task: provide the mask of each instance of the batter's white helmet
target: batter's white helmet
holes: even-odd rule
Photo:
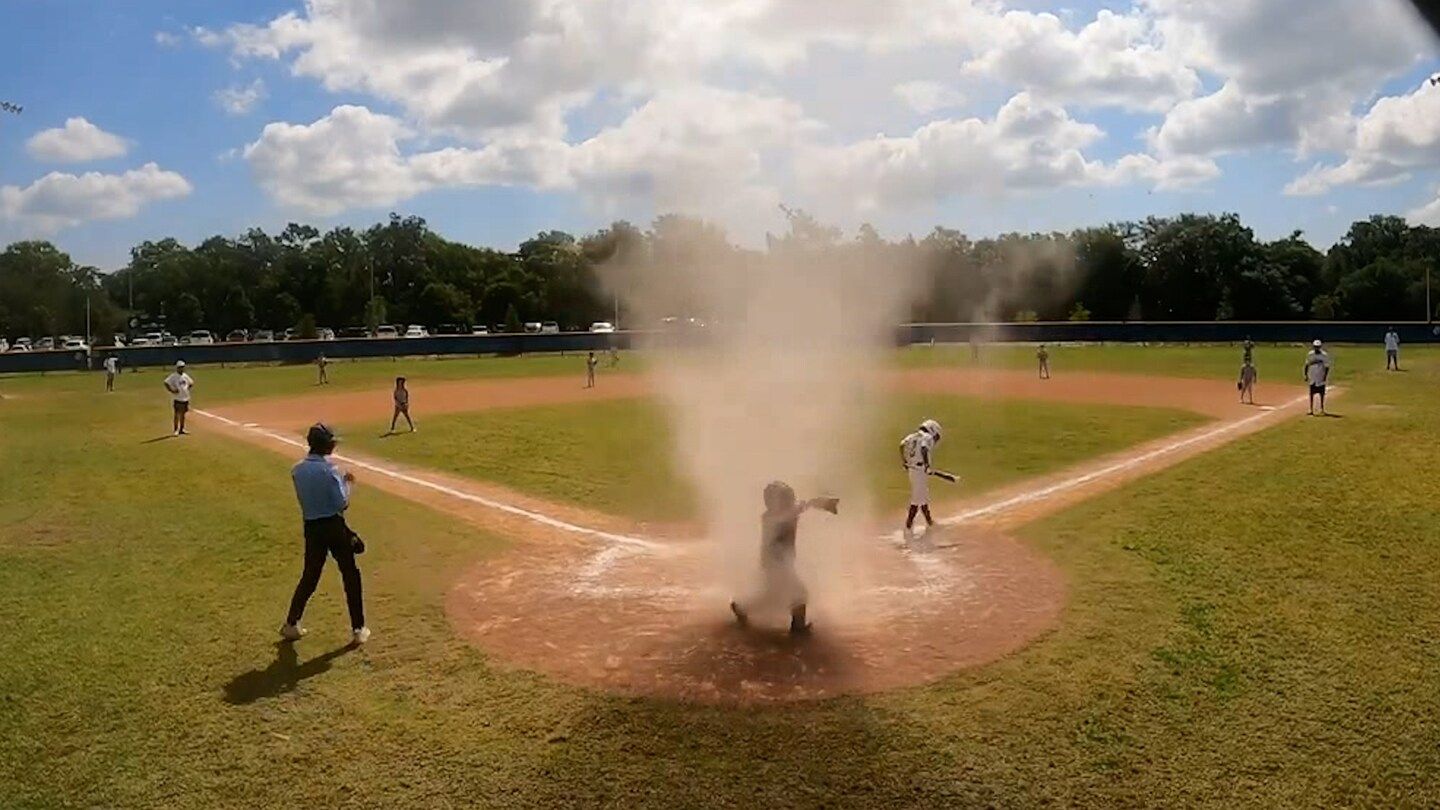
[[[938,441],[941,437],[942,429],[940,424],[935,420],[931,419],[927,419],[920,425],[920,429],[929,433]]]

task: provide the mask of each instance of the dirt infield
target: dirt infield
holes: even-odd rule
[[[780,619],[743,631],[734,626],[726,606],[731,595],[694,584],[709,581],[710,545],[688,539],[684,527],[640,527],[619,518],[541,501],[499,487],[365,457],[345,456],[366,483],[424,503],[517,541],[511,548],[463,573],[445,601],[458,631],[501,661],[550,674],[564,681],[623,693],[708,702],[761,703],[880,691],[934,680],[962,668],[987,663],[1022,648],[1055,624],[1064,607],[1064,577],[1047,558],[1005,534],[1014,527],[1299,413],[1298,388],[1266,387],[1274,406],[1239,406],[1225,382],[1079,373],[1044,382],[1017,372],[954,371],[894,373],[890,383],[907,390],[993,397],[1176,407],[1204,413],[1217,421],[964,503],[946,517],[933,554],[899,551],[881,535],[852,568],[864,578],[811,597],[817,633],[795,641],[782,631]],[[209,427],[276,449],[299,446],[295,429],[319,418],[352,423],[389,417],[388,395],[382,390],[259,401],[201,413]],[[586,392],[569,378],[416,385],[414,399],[422,414],[644,395],[649,388],[640,376],[613,376]]]
[[[1212,380],[1171,378],[1102,373],[1075,373],[1039,381],[1034,373],[1009,370],[928,369],[887,373],[881,382],[902,390],[924,393],[945,393],[994,399],[1049,400],[1080,403],[1180,408],[1222,419],[1251,411],[1226,395],[1227,385]],[[644,397],[652,391],[643,375],[623,373],[602,376],[594,389],[584,389],[580,381],[566,376],[493,380],[427,382],[416,378],[408,381],[413,412],[417,418],[478,410]],[[295,396],[254,399],[219,407],[213,411],[233,419],[278,429],[302,428],[321,420],[342,424],[386,421],[391,416],[392,404],[389,389],[366,391],[317,391]],[[1272,398],[1288,397],[1299,388],[1267,385],[1259,392]]]

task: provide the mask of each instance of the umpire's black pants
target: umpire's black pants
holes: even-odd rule
[[[334,557],[341,573],[352,629],[365,627],[361,575],[354,556],[352,533],[341,515],[328,517],[304,522],[305,551],[303,572],[295,590],[287,617],[287,624],[298,625],[308,601],[315,591],[325,564],[327,554]]]

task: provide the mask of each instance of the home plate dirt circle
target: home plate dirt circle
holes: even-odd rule
[[[1043,555],[1006,536],[967,531],[933,553],[904,553],[879,540],[852,566],[865,581],[843,582],[811,597],[812,635],[795,638],[786,631],[783,616],[760,617],[748,628],[738,628],[727,607],[730,596],[717,587],[694,587],[714,578],[706,570],[713,557],[703,542],[671,541],[653,548],[595,545],[582,539],[515,549],[468,570],[448,595],[447,608],[456,630],[499,660],[573,684],[624,694],[713,703],[771,703],[875,692],[932,681],[960,669],[993,661],[1022,647],[1054,625],[1065,601],[1060,571]]]

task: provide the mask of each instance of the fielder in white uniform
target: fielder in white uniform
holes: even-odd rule
[[[1323,349],[1322,341],[1316,339],[1312,345],[1312,351],[1307,354],[1303,370],[1305,378],[1309,386],[1309,392],[1310,416],[1315,415],[1315,399],[1318,394],[1321,416],[1326,415],[1325,406],[1325,399],[1329,373],[1332,366],[1330,356]]]
[[[1400,344],[1400,339],[1397,331],[1391,326],[1387,331],[1384,337],[1384,343],[1386,355],[1386,366],[1387,370],[1400,371],[1398,359]]]
[[[929,478],[933,453],[941,438],[941,425],[933,419],[923,421],[919,429],[903,438],[900,447],[901,457],[910,485],[910,503],[905,526],[906,539],[913,538],[913,526],[917,513],[923,514],[928,528],[933,528],[934,521],[929,508]]]
[[[195,384],[194,380],[186,371],[186,364],[182,361],[178,361],[172,374],[168,375],[163,382],[165,388],[171,394],[173,405],[173,416],[172,425],[175,436],[186,435],[186,419],[191,403],[192,390]]]

